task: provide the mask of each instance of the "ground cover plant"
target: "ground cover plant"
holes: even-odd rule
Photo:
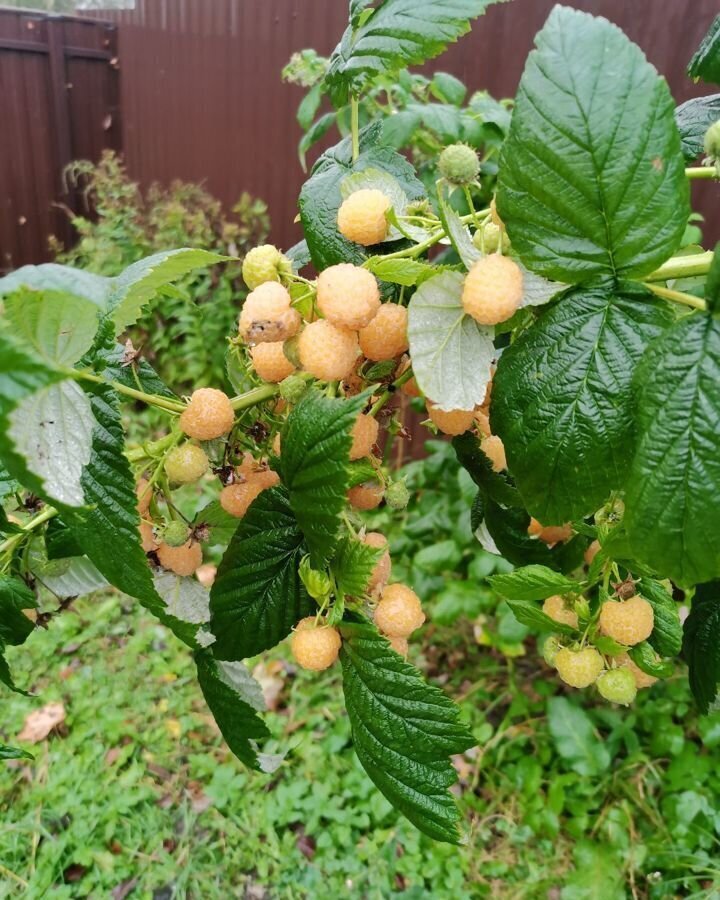
[[[714,707],[720,679],[718,647],[720,553],[717,456],[720,254],[684,244],[690,217],[688,179],[716,177],[719,140],[708,100],[675,110],[666,83],[622,32],[605,20],[561,6],[552,11],[528,60],[499,158],[496,195],[486,208],[476,209],[471,190],[481,170],[475,149],[455,142],[441,151],[432,199],[407,159],[381,141],[382,122],[360,126],[360,98],[378,79],[435,56],[489,5],[483,0],[437,2],[352,0],[347,27],[322,81],[335,106],[350,105],[350,134],[318,159],[298,198],[305,240],[285,253],[265,244],[248,252],[241,269],[248,289],[227,354],[227,373],[237,396],[207,385],[178,397],[138,352],[118,340],[159,293],[194,270],[229,262],[223,255],[201,249],[164,250],[110,277],[54,264],[21,269],[0,281],[5,310],[0,338],[0,451],[5,467],[1,554],[2,645],[21,645],[53,617],[37,607],[36,589],[50,589],[60,602],[108,583],[137,599],[190,648],[204,697],[231,751],[251,769],[271,774],[286,754],[263,719],[264,699],[245,662],[286,640],[296,665],[318,673],[340,661],[344,702],[358,761],[389,802],[426,836],[446,843],[460,840],[452,758],[475,752],[480,737],[446,693],[407,661],[409,641],[427,617],[418,593],[394,574],[386,534],[369,530],[361,513],[385,504],[400,517],[409,497],[408,483],[384,467],[378,442],[404,437],[392,402],[398,390],[425,401],[430,428],[453,437],[453,449],[477,489],[466,507],[481,548],[517,567],[489,575],[516,623],[544,634],[541,653],[561,681],[624,708],[657,679],[671,679],[682,655],[700,712]],[[124,398],[166,413],[166,434],[127,447],[119,413]],[[712,32],[689,66],[693,77],[715,78],[717,43]],[[207,548],[226,546],[210,589],[197,577]],[[215,486],[214,498],[198,506],[192,484]],[[526,634],[506,624],[506,652]],[[453,247],[459,263],[433,256],[442,243]],[[8,688],[17,687],[3,656],[0,675]],[[459,191],[470,207],[463,216],[451,204]],[[7,745],[5,757],[23,757],[24,749]],[[687,166],[704,151],[708,165]],[[312,262],[318,278],[300,274]]]

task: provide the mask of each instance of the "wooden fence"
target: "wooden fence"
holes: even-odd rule
[[[117,28],[113,23],[0,8],[0,271],[47,258],[48,235],[54,234],[61,240],[71,240],[72,234],[67,214],[57,203],[72,207],[78,199],[62,182],[62,170],[74,158],[97,158],[103,147],[121,148],[121,125],[119,115],[119,82],[117,68]]]

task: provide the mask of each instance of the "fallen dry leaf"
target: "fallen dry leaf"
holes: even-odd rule
[[[39,742],[47,738],[51,731],[65,721],[66,713],[63,703],[55,702],[45,705],[40,709],[32,712],[26,717],[22,731],[17,736],[17,740],[32,743]]]

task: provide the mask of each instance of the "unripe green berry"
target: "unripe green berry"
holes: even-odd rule
[[[404,509],[408,504],[410,497],[410,493],[404,480],[399,480],[389,485],[385,491],[385,499],[388,506],[393,509],[398,510]]]
[[[300,375],[290,375],[280,382],[279,389],[280,396],[285,400],[291,403],[296,403],[302,398],[308,387],[308,381]]]
[[[289,274],[292,270],[290,261],[273,245],[266,244],[251,249],[245,257],[242,267],[242,276],[247,286],[253,291],[260,285],[269,281],[280,281],[282,275]]]
[[[628,668],[621,667],[604,671],[598,678],[596,682],[599,692],[603,698],[611,702],[627,706],[633,702],[637,693],[637,688],[634,676]]]
[[[476,248],[482,252],[488,254],[496,252],[502,243],[502,252],[504,253],[508,251],[510,247],[510,242],[504,229],[499,226],[492,221],[488,221],[483,227],[475,231],[473,238],[473,242]]]
[[[177,521],[171,521],[166,527],[163,533],[163,540],[169,546],[174,548],[182,546],[188,541],[189,533],[189,529],[183,522]]]
[[[705,134],[704,141],[704,151],[707,156],[716,159],[720,159],[720,119],[709,127]]]
[[[558,638],[551,635],[545,641],[542,648],[543,659],[548,665],[554,667],[557,654],[562,646]]]
[[[477,153],[470,147],[460,142],[447,147],[441,152],[438,162],[438,168],[441,175],[450,183],[456,185],[468,185],[475,181],[480,171],[480,163]]]
[[[307,556],[302,559],[299,568],[299,575],[309,595],[316,600],[321,600],[327,597],[332,591],[332,584],[328,575],[324,572],[312,568],[310,564],[310,558]]]

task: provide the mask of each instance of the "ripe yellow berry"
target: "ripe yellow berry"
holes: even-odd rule
[[[356,420],[351,432],[352,440],[352,444],[349,456],[350,460],[356,460],[369,455],[378,438],[379,428],[378,422],[374,417],[361,413]]]
[[[342,235],[350,241],[366,246],[374,245],[384,240],[388,233],[388,224],[385,214],[391,207],[391,201],[382,191],[375,189],[363,189],[354,192],[342,203],[338,211],[338,228]]]
[[[567,607],[564,598],[559,595],[554,595],[545,599],[543,606],[543,612],[556,622],[578,628],[578,617],[574,610]]]
[[[317,625],[314,615],[300,621],[293,632],[291,639],[291,651],[295,660],[302,668],[314,671],[321,671],[328,668],[337,660],[341,644],[340,633],[334,628],[323,625]]]
[[[493,254],[484,257],[474,263],[467,275],[463,286],[462,301],[464,310],[480,324],[489,326],[498,324],[510,318],[518,309],[523,297],[523,275],[517,264],[509,258]]]
[[[318,320],[307,325],[301,334],[298,343],[299,358],[302,368],[319,380],[332,381],[344,379],[351,373],[358,354],[358,345],[357,336],[355,332],[334,325],[326,320]]]
[[[390,576],[391,568],[391,560],[388,548],[388,542],[385,536],[377,532],[370,532],[365,535],[364,543],[373,548],[378,549],[384,549],[384,552],[375,565],[368,586],[368,591],[372,593],[377,590],[384,588]]]
[[[657,678],[646,673],[636,665],[636,663],[629,657],[626,652],[614,658],[620,665],[630,671],[634,678],[636,687],[640,689],[646,688],[651,686],[657,682]]]
[[[407,309],[394,303],[383,303],[370,323],[359,331],[359,340],[360,348],[365,356],[372,361],[384,361],[393,359],[408,349],[407,326]]]
[[[605,601],[600,610],[599,625],[602,632],[624,646],[632,646],[641,642],[649,637],[653,630],[654,624],[654,614],[652,605],[640,595],[636,595],[624,601]]]
[[[491,436],[490,424],[488,415],[481,409],[477,409],[474,413],[474,420],[478,431],[482,438],[487,438]]]
[[[350,488],[348,492],[348,502],[355,508],[361,510],[368,510],[376,508],[383,499],[384,490],[382,485],[377,482],[367,482]]]
[[[258,376],[263,380],[270,383],[278,383],[290,375],[295,371],[295,367],[286,357],[283,349],[284,345],[283,341],[259,343],[251,348],[250,353],[253,365]]]
[[[323,315],[333,324],[355,330],[368,325],[380,308],[380,293],[376,279],[367,269],[347,263],[342,263],[327,268],[320,273],[317,283],[317,304]]]
[[[273,281],[279,281],[281,274],[289,274],[292,270],[291,262],[274,246],[267,243],[250,249],[244,259],[242,266],[242,273],[243,279],[250,290],[254,290],[263,283]]]
[[[212,388],[202,388],[193,392],[187,407],[181,415],[179,421],[180,428],[187,436],[203,441],[208,441],[222,436],[230,432],[234,423],[234,411],[227,395],[222,391]]]
[[[202,562],[202,550],[200,544],[192,540],[179,547],[171,547],[165,543],[161,543],[156,551],[158,560],[163,567],[182,576],[192,575]]]
[[[164,466],[166,474],[171,484],[180,485],[192,483],[201,478],[209,468],[209,460],[206,453],[198,446],[190,443],[186,443],[173,449],[166,458]]]
[[[471,428],[474,420],[474,411],[459,410],[443,411],[428,401],[426,404],[428,415],[431,420],[440,431],[449,435],[458,435],[463,433]]]
[[[285,341],[297,332],[301,323],[300,313],[291,306],[291,298],[286,288],[277,282],[270,281],[263,283],[248,295],[243,305],[239,320],[239,333],[243,340],[250,344]]]
[[[555,656],[554,663],[560,677],[566,684],[576,688],[584,688],[594,683],[604,668],[604,663],[602,657],[596,649],[591,647],[587,647],[581,650],[575,651],[565,648],[560,649]]]
[[[221,490],[219,499],[222,507],[229,515],[238,518],[243,517],[252,503],[262,491],[279,483],[279,476],[271,470],[252,471],[241,466],[238,471],[244,479],[226,486]]]
[[[135,491],[137,499],[137,509],[141,517],[145,515],[148,511],[152,500],[153,492],[149,484],[148,480],[144,478],[140,478],[136,485]]]
[[[490,461],[494,472],[500,472],[507,469],[507,464],[504,445],[500,437],[493,435],[481,439],[481,448]]]
[[[154,536],[152,523],[144,520],[141,520],[139,528],[141,539],[142,550],[147,553],[156,550],[158,547],[158,543]]]
[[[598,540],[594,540],[586,549],[584,553],[584,560],[587,565],[591,565],[597,554],[601,549],[601,545]]]
[[[403,383],[400,389],[406,396],[414,398],[423,396],[420,390],[415,377],[413,376],[407,381]],[[411,362],[409,358],[405,358],[399,366],[395,374],[396,379],[403,375],[411,366]]]
[[[537,537],[545,543],[552,545],[569,540],[572,536],[572,527],[569,523],[559,526],[543,526],[536,518],[531,518],[528,527],[528,534],[532,537]]]
[[[388,636],[387,639],[393,650],[404,658],[407,658],[409,647],[407,638],[396,636]]]
[[[375,623],[379,630],[390,637],[407,637],[424,623],[425,617],[418,596],[407,586],[400,584],[391,584],[384,588],[380,601],[375,609],[374,618]]]

